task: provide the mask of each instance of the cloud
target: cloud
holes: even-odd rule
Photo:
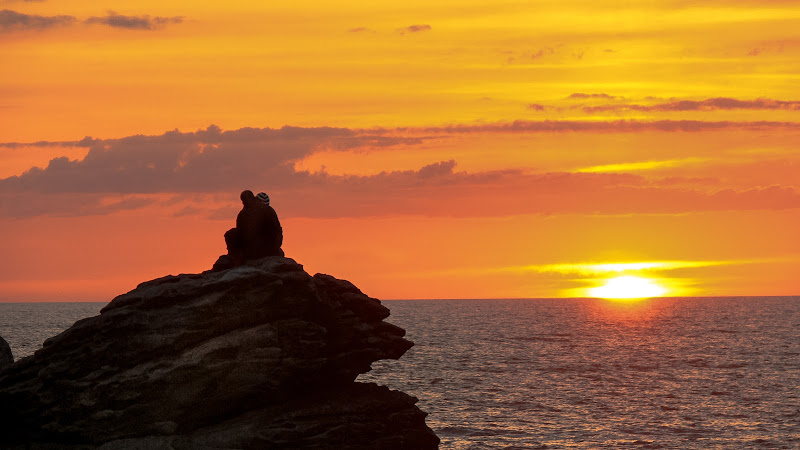
[[[610,99],[615,99],[619,97],[610,95],[606,93],[595,93],[591,94],[583,93],[573,93],[566,98],[568,99],[591,99],[595,98]]]
[[[168,24],[178,23],[182,23],[184,19],[182,16],[168,17],[152,17],[148,15],[132,16],[121,15],[113,11],[109,11],[106,17],[91,17],[86,19],[85,23],[90,24],[101,24],[116,28],[132,29],[139,30],[151,30],[163,27]]]
[[[800,39],[796,38],[782,38],[784,39],[763,41],[756,43],[745,55],[757,57],[763,54],[776,55],[782,54],[785,52],[795,52],[800,46]]]
[[[711,121],[689,120],[657,120],[653,121],[631,120],[597,121],[561,121],[557,120],[531,121],[518,120],[511,122],[473,125],[469,124],[462,124],[434,127],[429,127],[418,129],[427,133],[481,133],[485,132],[500,133],[541,133],[574,132],[629,133],[644,131],[685,132],[695,132],[721,130],[799,129],[800,122],[758,121]]]
[[[71,25],[77,22],[78,18],[68,15],[47,16],[24,14],[3,8],[0,12],[0,33],[5,32],[32,30],[42,30],[62,26]],[[109,10],[107,17],[90,17],[83,22],[87,24],[98,24],[118,28],[137,30],[151,30],[161,28],[169,24],[180,23],[185,19],[181,16],[171,17],[152,17],[148,15],[132,16],[121,15]]]
[[[697,185],[710,185],[719,184],[720,182],[719,178],[709,177],[688,177],[672,176],[659,179],[657,182],[660,185],[666,186],[677,185],[688,185],[692,184]]]
[[[429,25],[425,24],[417,24],[397,29],[397,32],[401,34],[411,33],[415,33],[429,31],[433,28]]]
[[[529,104],[527,108],[535,111],[543,111],[545,110],[545,106],[540,104]]]
[[[800,192],[791,187],[756,188],[738,191],[733,190],[709,191],[651,185],[642,178],[624,174],[592,174],[558,173],[532,174],[514,170],[473,173],[443,171],[430,178],[424,176],[419,170],[387,173],[360,177],[327,177],[317,189],[297,188],[287,191],[277,190],[281,213],[296,217],[349,217],[411,215],[459,217],[495,217],[528,214],[667,214],[709,211],[742,210],[774,210],[800,208]]]
[[[348,32],[353,33],[372,32],[372,30],[366,27],[355,27],[357,28],[352,28],[348,30]]]
[[[75,17],[66,15],[48,16],[34,15],[24,14],[9,10],[4,9],[0,11],[0,32],[7,32],[29,30],[42,30],[71,24],[76,21]]]
[[[3,205],[0,209],[0,216],[19,218],[41,216],[73,217],[105,215],[121,211],[134,210],[150,206],[156,203],[156,199],[152,197],[136,195],[84,193],[60,193],[53,195],[39,195],[27,193],[17,194],[0,194]]]
[[[752,100],[743,100],[725,97],[717,97],[698,101],[688,100],[676,100],[649,105],[637,104],[612,104],[589,106],[584,106],[582,110],[590,114],[597,113],[629,111],[650,112],[702,111],[745,109],[758,110],[800,110],[800,101],[787,101],[763,98]]]
[[[118,139],[85,139],[74,144],[90,148],[84,159],[53,158],[45,168],[33,168],[22,174],[0,180],[0,217],[26,217],[42,215],[93,215],[149,207],[166,194],[187,200],[172,212],[181,215],[229,216],[238,205],[220,209],[219,203],[204,203],[203,198],[224,193],[234,198],[243,188],[268,192],[283,217],[358,217],[404,215],[425,215],[463,217],[482,217],[527,214],[599,214],[678,213],[702,211],[800,208],[800,193],[790,185],[719,190],[718,184],[681,184],[652,181],[640,175],[608,172],[586,173],[535,173],[519,169],[470,172],[459,171],[456,160],[434,161],[415,170],[387,171],[370,175],[333,175],[322,171],[314,173],[295,169],[297,163],[317,151],[361,151],[382,147],[421,145],[427,138],[420,130],[415,138],[383,130],[355,130],[340,128],[246,128],[226,132],[213,125],[207,129],[184,133],[176,130],[155,136],[136,135]],[[543,129],[561,131],[561,125],[572,127],[574,123],[529,122],[512,125],[512,132]],[[652,122],[633,124],[651,127]]]
[[[456,165],[455,160],[451,160],[447,161],[443,161],[427,165],[421,168],[417,173],[420,178],[427,179],[451,175]]]
[[[68,144],[88,147],[89,151],[83,160],[70,160],[66,157],[52,158],[47,167],[31,169],[20,175],[0,180],[0,192],[29,192],[52,193],[58,192],[113,193],[210,192],[238,188],[243,181],[269,180],[273,183],[292,183],[308,175],[295,173],[294,164],[318,149],[345,150],[363,146],[377,147],[408,143],[418,143],[421,139],[359,133],[343,128],[304,128],[286,127],[279,129],[245,128],[233,131],[224,131],[212,125],[207,130],[185,133],[176,130],[157,136],[136,135],[119,139],[99,140],[89,138]],[[65,143],[40,142],[36,145],[64,145]],[[12,146],[20,144],[11,143],[3,145]]]
[[[530,55],[530,58],[535,60],[543,57],[552,55],[555,53],[555,49],[551,47],[546,47],[538,50],[534,52]]]

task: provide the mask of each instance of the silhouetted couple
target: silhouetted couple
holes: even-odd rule
[[[257,197],[249,190],[244,190],[240,196],[243,206],[236,219],[236,227],[227,231],[224,236],[228,253],[219,257],[212,270],[223,270],[240,265],[248,260],[256,259],[268,256],[285,256],[281,248],[283,240],[282,228],[276,212],[269,204],[269,197],[264,193],[259,193]]]

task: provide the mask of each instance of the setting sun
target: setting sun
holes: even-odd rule
[[[634,276],[621,276],[615,278],[609,279],[604,286],[594,288],[589,290],[590,296],[609,299],[634,299],[641,298],[656,297],[664,295],[668,290],[647,279]]]

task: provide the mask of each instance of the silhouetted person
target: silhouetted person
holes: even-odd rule
[[[240,264],[243,256],[242,244],[240,234],[238,228],[230,228],[224,235],[227,250],[229,255],[237,259]]]
[[[211,270],[216,271],[224,270],[238,266],[242,264],[244,260],[244,256],[242,244],[239,231],[237,228],[231,228],[224,235],[224,237],[228,253],[225,255],[221,255],[214,264]]]
[[[241,245],[244,260],[253,259],[269,256],[285,256],[281,248],[283,239],[282,230],[278,217],[273,208],[257,198],[250,190],[244,190],[240,196],[243,206],[236,220],[236,227]]]

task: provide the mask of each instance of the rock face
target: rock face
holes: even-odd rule
[[[375,360],[399,357],[414,344],[404,339],[404,330],[383,321],[390,311],[348,282],[321,274],[310,276],[293,259],[270,257],[229,270],[195,275],[168,276],[139,285],[135,290],[114,299],[98,316],[81,320],[63,333],[46,341],[42,350],[0,370],[0,442],[11,448],[37,448],[167,449],[338,448],[437,448],[439,440],[425,423],[425,414],[415,406],[416,398],[374,384],[353,382]]]
[[[0,335],[0,368],[13,363],[13,355],[10,347],[8,343]]]

